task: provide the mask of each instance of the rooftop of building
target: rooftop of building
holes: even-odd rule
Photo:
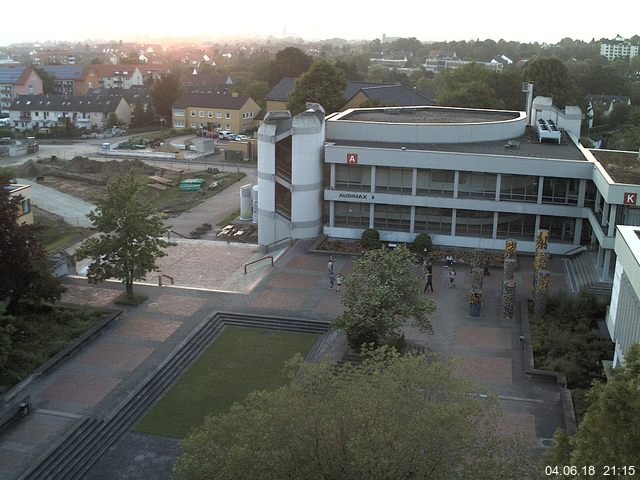
[[[448,124],[452,123],[463,124],[501,122],[520,118],[522,112],[446,107],[423,106],[414,108],[401,108],[389,107],[370,109],[360,109],[348,110],[342,114],[332,117],[332,121],[355,121],[379,123],[436,124]]]
[[[640,184],[640,155],[636,152],[591,149],[591,152],[614,182],[625,184]]]
[[[554,142],[539,142],[535,129],[528,126],[523,136],[506,141],[437,144],[431,143],[417,143],[407,144],[384,142],[359,142],[327,139],[328,144],[343,146],[353,146],[392,149],[400,150],[404,147],[409,150],[424,150],[442,152],[466,153],[483,155],[494,155],[516,157],[549,158],[564,160],[583,161],[588,161],[580,150],[567,136],[563,135],[560,145]]]

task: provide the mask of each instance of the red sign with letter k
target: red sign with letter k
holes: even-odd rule
[[[637,193],[625,192],[624,195],[624,205],[636,205],[637,201],[637,198],[638,194]]]

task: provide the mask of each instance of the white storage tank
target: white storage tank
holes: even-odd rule
[[[247,184],[240,187],[240,220],[252,220],[252,184]]]

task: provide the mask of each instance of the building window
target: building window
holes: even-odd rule
[[[211,119],[212,117],[213,119],[213,113],[209,111],[208,113],[207,111],[207,117]]]
[[[376,167],[376,181],[375,192],[393,192],[411,194],[412,190],[412,181],[413,169],[407,168],[383,167]]]
[[[419,195],[424,195],[444,197],[453,197],[454,183],[454,178],[455,172],[447,170],[424,170],[419,169],[417,176],[417,189],[416,193]]]
[[[226,124],[225,127],[226,130],[230,130],[231,129],[231,125],[230,124]]]
[[[222,113],[220,112],[216,112],[216,118],[218,119],[222,119]]]
[[[415,220],[414,225],[415,233],[439,234],[450,235],[451,233],[452,209],[446,208],[415,207]]]
[[[230,119],[231,117],[230,113],[228,112],[226,112],[225,115],[225,119]]]
[[[30,199],[26,198],[28,199],[23,199],[21,203],[21,215],[25,215],[31,212]]]
[[[174,110],[174,116],[178,116],[183,117],[184,115],[184,110]]]
[[[367,166],[353,165],[355,166],[341,165],[335,165],[335,188],[339,190],[370,191],[371,189],[371,167]]]
[[[507,201],[526,202],[537,203],[539,176],[511,175],[504,174],[501,176],[500,199],[502,201]]]
[[[458,198],[495,199],[496,193],[496,174],[492,174],[480,172],[470,172],[460,171],[459,175]]]
[[[334,226],[338,227],[359,228],[368,228],[369,224],[369,220],[370,204],[366,203],[344,202],[334,202]]]
[[[494,216],[493,212],[481,210],[481,211],[458,209],[456,216],[456,227],[455,232],[456,236],[462,236],[485,237],[492,238]]]
[[[594,182],[591,180],[587,180],[586,184],[585,199],[584,203],[585,207],[594,207],[597,189]]]
[[[242,119],[246,119],[246,113],[242,113]]]
[[[251,118],[255,117],[254,116],[253,112],[249,112],[249,117]]]
[[[411,207],[407,206],[380,204],[374,206],[374,228],[380,230],[404,231],[409,232],[410,228]]]
[[[199,111],[199,117],[203,118],[204,117],[204,113],[206,112],[203,111]]]
[[[291,218],[291,193],[289,189],[277,182],[275,184],[275,212],[290,220]]]
[[[290,135],[282,140],[277,142],[275,148],[275,171],[276,175],[290,182],[291,180],[291,172],[292,168],[291,163],[291,142],[292,140]]]
[[[195,122],[191,122],[191,128],[196,128],[196,124]]]
[[[178,128],[184,128],[184,121],[180,120],[176,120],[174,123],[175,127]]]
[[[196,112],[195,111],[191,111],[190,113],[191,117],[195,117],[196,116]]]
[[[575,228],[575,218],[569,217],[545,216],[540,215],[540,229],[547,229],[550,231],[549,236],[550,241],[554,241],[560,243],[573,243],[573,240]]]
[[[530,215],[506,212],[499,212],[498,217],[497,234],[497,238],[505,239],[510,238],[526,240],[530,241],[534,239],[535,231],[535,225],[536,215]]]
[[[542,203],[560,204],[577,205],[578,201],[578,192],[579,180],[573,179],[549,177],[544,178],[543,186]]]

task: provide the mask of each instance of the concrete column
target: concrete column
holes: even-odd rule
[[[600,192],[596,187],[596,194],[594,202],[594,210],[595,212],[599,212],[600,210],[600,204],[601,196]]]
[[[580,244],[583,225],[583,219],[581,218],[577,218],[576,221],[574,235],[573,243],[577,245]]]
[[[540,229],[540,215],[536,215],[535,225],[534,232],[536,232]],[[534,240],[535,238],[535,233],[534,234]]]
[[[336,164],[332,163],[330,165],[330,189],[335,189],[336,168]]]
[[[539,179],[538,191],[537,196],[537,204],[542,204],[543,189],[544,183],[544,176],[540,176]]]
[[[372,166],[371,167],[371,190],[370,188],[371,193],[374,193],[375,191],[376,175],[376,166],[374,165]],[[372,226],[369,228],[373,228]]]
[[[492,239],[497,239],[497,233],[498,217],[499,213],[498,212],[494,212],[493,228],[492,233]]]
[[[457,213],[457,209],[452,209],[451,228],[451,236],[455,236],[456,229]]]
[[[454,185],[453,198],[458,198],[459,180],[459,172],[457,169],[454,174]]]
[[[415,233],[415,206],[411,206],[413,207],[410,207],[410,233]],[[414,186],[415,188],[415,183]]]
[[[610,206],[609,218],[608,231],[607,236],[614,236],[615,234],[616,219],[618,204],[614,204]]]
[[[334,227],[335,208],[334,201],[332,200],[330,201],[329,202],[329,219],[328,223],[329,227]]]
[[[607,226],[610,207],[610,204],[605,201],[604,206],[602,213],[602,217],[601,226],[603,227]]]
[[[600,244],[598,247],[597,262],[597,266],[599,267],[603,265],[604,261],[604,249]]]
[[[374,228],[375,210],[375,204],[373,203],[370,204],[369,223],[369,228],[372,229]]]
[[[495,200],[498,201],[500,200],[501,179],[501,174],[497,174],[496,177],[496,191]]]
[[[417,195],[417,173],[418,169],[416,168],[413,169],[412,178],[412,195],[415,196]]]
[[[586,191],[586,182],[588,182],[584,179],[579,180],[578,201],[577,206],[580,207],[584,207],[585,203]]]
[[[601,277],[601,280],[606,281],[610,280],[609,279],[609,272],[611,263],[612,251],[611,249],[606,249],[604,254],[603,269]]]

